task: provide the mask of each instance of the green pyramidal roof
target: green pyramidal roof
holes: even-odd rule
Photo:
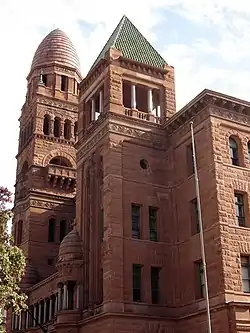
[[[121,51],[122,56],[135,61],[140,62],[144,64],[149,65],[154,67],[163,68],[166,62],[153,47],[126,16],[123,17],[117,26],[104,47],[92,66],[90,70],[102,59],[103,59],[107,51],[112,48],[116,49]]]

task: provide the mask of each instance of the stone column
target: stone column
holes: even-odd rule
[[[12,332],[15,328],[15,315],[16,314],[12,313],[11,327]]]
[[[135,84],[131,84],[131,107],[132,109],[136,109],[136,88]]]
[[[50,116],[49,132],[49,135],[54,136],[54,117],[52,116]]]
[[[47,300],[44,300],[44,306],[43,319],[43,323],[46,323],[47,319],[46,317],[47,315]]]
[[[38,323],[41,324],[41,318],[42,320],[41,315],[42,310],[41,312],[42,308],[42,304],[40,301],[39,305],[38,318]]]
[[[55,315],[58,311],[58,295],[56,295],[55,304]]]
[[[29,313],[27,310],[26,315],[26,331],[29,327]]]
[[[95,119],[95,101],[93,97],[91,100],[91,121],[94,121]]]
[[[77,284],[76,293],[76,309],[81,309],[81,307],[80,300],[82,295],[81,294],[81,285],[79,284]]]
[[[34,305],[33,316],[34,316],[33,323],[33,327],[36,327],[36,320],[35,320],[37,316],[37,307],[38,306]]]
[[[67,283],[65,283],[63,287],[63,309],[66,310],[68,308],[67,303],[67,291],[68,293]]]
[[[152,89],[150,88],[148,88],[147,95],[147,101],[148,109],[148,113],[152,113],[153,107],[153,102],[152,93]]]
[[[52,298],[50,298],[49,303],[49,321],[52,320],[52,310],[53,302]]]
[[[18,327],[18,316],[16,313],[14,316],[14,329],[17,329]]]
[[[100,90],[99,95],[99,113],[101,114],[103,111],[103,90]]]
[[[57,301],[58,305],[57,303],[58,306],[57,307],[59,312],[61,310],[62,302],[62,289],[60,286],[58,289],[58,294]]]
[[[156,108],[156,115],[157,117],[161,117],[161,109],[159,104]]]
[[[20,332],[22,328],[22,311],[19,315],[19,328],[18,326]]]
[[[70,131],[71,131],[70,135],[70,139],[71,139],[75,140],[74,131],[74,123],[72,122],[70,126],[71,126]]]

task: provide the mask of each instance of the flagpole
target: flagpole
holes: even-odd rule
[[[196,190],[197,204],[198,216],[200,232],[200,243],[202,260],[203,264],[205,288],[205,297],[206,303],[207,315],[208,333],[212,333],[211,322],[210,309],[209,298],[208,287],[207,272],[206,263],[205,248],[204,244],[203,225],[201,211],[200,191],[199,190],[199,181],[197,167],[195,144],[193,126],[193,121],[190,122],[191,130],[192,146],[193,158],[194,170],[195,182]]]

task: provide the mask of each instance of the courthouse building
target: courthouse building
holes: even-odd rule
[[[16,244],[22,248],[27,258],[26,272],[20,287],[28,294],[29,311],[24,311],[19,315],[9,314],[7,324],[8,332],[42,332],[42,328],[48,332],[97,333],[207,333],[206,306],[204,295],[204,273],[201,257],[190,127],[190,122],[194,121],[194,127],[204,232],[212,326],[213,333],[250,332],[250,205],[249,201],[250,181],[250,102],[205,89],[177,113],[174,70],[145,39],[128,18],[124,16],[85,77],[81,75],[79,58],[73,45],[65,33],[57,29],[48,34],[37,48],[27,79],[27,96],[21,111],[15,194],[13,229]]]

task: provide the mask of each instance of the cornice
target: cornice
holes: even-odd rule
[[[63,206],[64,207],[66,212],[68,207],[75,207],[75,205],[74,198],[66,197],[68,198],[62,198],[58,196],[52,195],[40,194],[40,198],[36,198],[28,196],[26,197],[24,202],[17,202],[13,208],[13,212],[16,214],[24,211],[31,207],[41,208],[43,209],[57,211],[62,211]]]
[[[62,144],[66,144],[70,146],[74,147],[75,143],[75,141],[68,140],[63,138],[54,137],[42,134],[36,133],[34,135],[35,139],[42,139],[42,140],[54,142]]]
[[[105,69],[107,67],[108,63],[106,59],[102,59],[87,75],[80,84],[79,87],[80,90],[86,91],[91,85],[101,74]],[[80,96],[82,93],[81,91]]]
[[[162,125],[148,122],[141,120],[131,119],[124,115],[120,115],[115,113],[108,112],[99,117],[97,121],[86,131],[84,136],[78,141],[76,145],[77,153],[77,162],[92,149],[106,134],[111,133],[122,135],[128,138],[132,138],[139,139],[151,146],[155,148],[161,149],[165,149],[166,143],[166,139],[165,132]]]
[[[79,113],[78,112],[78,104],[77,104],[70,102],[65,102],[58,99],[53,98],[55,97],[50,97],[39,95],[38,96],[36,100],[37,104],[40,104],[54,107],[71,111]]]
[[[167,69],[159,68],[151,66],[141,63],[137,62],[127,58],[121,56],[120,58],[119,56],[118,62],[121,68],[127,69],[130,70],[147,75],[151,77],[153,77],[164,80],[165,79],[165,75],[169,72],[168,71]]]
[[[209,106],[212,114],[234,120],[238,117],[238,119],[243,119],[246,123],[248,118],[250,115],[250,103],[233,97],[216,92],[208,90],[204,90],[185,106],[167,121],[164,126],[167,130],[168,135],[172,134],[175,131],[189,120],[190,120],[202,110]]]

